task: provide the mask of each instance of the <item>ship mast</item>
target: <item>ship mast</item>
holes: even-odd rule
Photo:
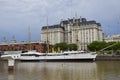
[[[48,35],[48,15],[46,20],[47,28],[47,53],[49,53],[49,46]]]
[[[75,29],[76,33],[76,38],[77,50],[79,50],[79,46],[78,33],[78,22],[77,13],[76,16],[76,31]]]
[[[30,27],[29,25],[29,28],[28,31],[29,29],[28,33],[29,45],[29,49],[31,52],[31,36]]]

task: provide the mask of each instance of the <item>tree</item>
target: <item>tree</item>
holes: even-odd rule
[[[87,46],[90,51],[98,51],[106,47],[107,45],[107,43],[103,41],[95,41],[91,43]]]
[[[92,42],[92,43],[88,45],[88,49],[91,51],[101,51],[99,50],[105,51],[110,54],[115,53],[116,54],[120,54],[120,42],[109,42],[99,41],[96,41]]]
[[[54,46],[55,51],[57,51],[58,48],[60,48],[60,50],[64,51],[68,50],[68,46],[67,43],[63,43],[65,42],[61,43],[56,43]]]
[[[60,50],[64,51],[68,50],[72,51],[70,50],[77,50],[77,45],[76,44],[72,44],[62,43],[56,43],[54,46],[55,51],[57,51],[58,48],[60,48]]]
[[[77,49],[77,45],[75,44],[68,44],[68,48],[71,52],[73,50],[76,51]]]
[[[116,45],[115,45],[111,48],[115,51],[120,50],[120,42],[117,42]]]
[[[117,42],[109,42],[108,41],[107,46],[110,46],[112,47],[110,47],[105,50],[113,50],[113,48],[115,45],[114,44]],[[112,45],[114,46],[112,46],[110,45]]]

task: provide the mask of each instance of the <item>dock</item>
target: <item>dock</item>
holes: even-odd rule
[[[120,61],[120,55],[99,55],[96,57],[96,61]]]

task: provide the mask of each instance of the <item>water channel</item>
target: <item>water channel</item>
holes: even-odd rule
[[[14,71],[8,71],[7,62],[5,61],[0,61],[0,80],[120,80],[120,61],[104,61],[88,62],[16,62],[15,64]]]

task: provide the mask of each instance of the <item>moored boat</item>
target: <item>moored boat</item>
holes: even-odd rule
[[[11,54],[3,55],[0,57],[4,59],[11,58],[16,60],[27,61],[77,61],[86,60],[90,60],[95,61],[97,54],[95,52],[91,52],[79,51],[66,51],[62,53],[41,53],[33,51],[29,51],[24,53],[18,54],[13,54],[15,55]]]

